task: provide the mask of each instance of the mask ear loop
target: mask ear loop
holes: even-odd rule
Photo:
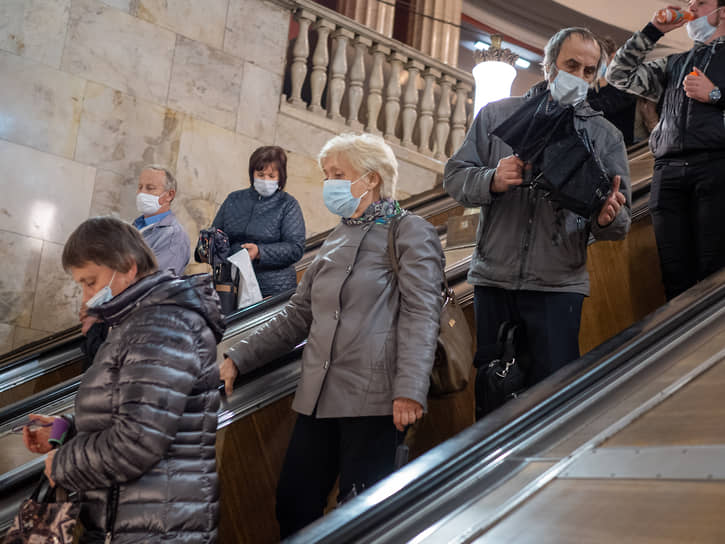
[[[357,179],[355,181],[351,182],[351,186],[361,180],[368,175],[372,173],[372,171],[367,171],[366,173],[362,175]],[[369,193],[370,189],[369,188],[359,197],[356,197],[360,199],[360,200],[366,195]]]

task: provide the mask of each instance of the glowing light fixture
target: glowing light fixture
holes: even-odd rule
[[[523,69],[527,69],[531,66],[531,62],[527,60],[520,58],[516,60],[515,65],[516,66]]]
[[[513,65],[518,60],[518,56],[509,50],[501,48],[502,37],[497,35],[491,35],[491,46],[484,50],[476,48],[474,52],[474,57],[477,63],[472,71],[475,81],[475,92],[474,117],[482,107],[491,102],[510,96],[511,86],[517,73]]]

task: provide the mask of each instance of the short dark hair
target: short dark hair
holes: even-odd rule
[[[249,158],[249,173],[250,185],[253,185],[254,177],[254,172],[264,170],[268,165],[273,164],[277,167],[279,174],[278,186],[280,190],[283,190],[286,184],[287,175],[286,168],[287,159],[285,151],[281,147],[275,146],[263,146],[256,149]]]
[[[142,277],[154,272],[158,269],[156,258],[136,228],[118,219],[106,216],[90,218],[79,225],[68,238],[63,249],[62,258],[62,267],[68,272],[72,268],[78,268],[90,263],[110,267],[113,271],[127,272],[135,262],[138,271],[137,276]]]

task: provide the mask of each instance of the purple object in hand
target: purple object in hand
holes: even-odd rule
[[[50,433],[50,436],[48,440],[49,443],[57,447],[61,446],[65,440],[71,424],[64,417],[56,417],[53,422]]]

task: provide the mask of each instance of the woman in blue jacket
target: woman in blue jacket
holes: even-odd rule
[[[287,158],[283,149],[276,146],[263,146],[254,151],[249,160],[249,188],[230,193],[221,206],[211,226],[223,230],[229,237],[232,254],[243,248],[247,248],[263,297],[271,296],[296,287],[296,273],[294,265],[302,256],[305,242],[305,226],[301,209],[296,199],[284,191],[287,179],[286,164]]]

